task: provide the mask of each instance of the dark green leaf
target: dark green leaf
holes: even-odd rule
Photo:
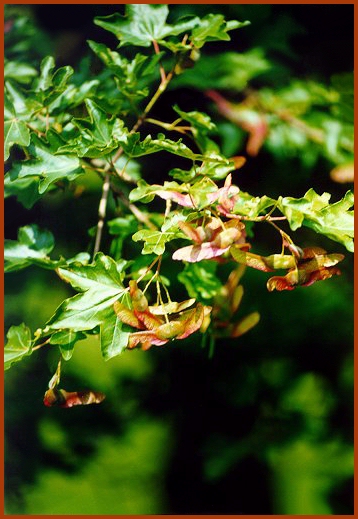
[[[96,24],[113,33],[120,41],[120,46],[131,44],[137,46],[150,47],[153,41],[160,41],[170,36],[179,34],[189,30],[196,26],[198,22],[198,17],[193,17],[181,22],[180,21],[173,25],[166,24],[166,20],[169,12],[167,5],[131,4],[126,5],[126,15],[124,17],[117,13],[108,16],[95,18]]]
[[[60,179],[66,179],[69,181],[73,180],[84,172],[77,157],[69,155],[54,154],[49,146],[36,135],[32,135],[29,151],[33,158],[29,160],[14,163],[10,176],[10,180],[33,177],[36,177],[39,181],[39,193],[42,194],[46,192],[51,185]]]
[[[4,367],[5,370],[9,369],[13,363],[20,361],[24,356],[31,354],[32,347],[31,336],[31,332],[29,328],[23,323],[17,326],[12,326],[9,330],[7,334],[7,338],[8,340],[5,346],[5,350]]]
[[[5,175],[4,182],[4,194],[5,198],[12,196],[16,196],[18,200],[25,208],[29,209],[42,197],[39,193],[39,180],[33,177],[29,178],[14,178],[14,172],[10,172]]]

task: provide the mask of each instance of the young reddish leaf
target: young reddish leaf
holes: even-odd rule
[[[198,262],[205,259],[209,259],[217,257],[222,255],[229,250],[230,247],[223,248],[213,246],[211,242],[207,243],[204,243],[200,245],[193,245],[184,247],[179,249],[172,254],[172,259],[177,260],[181,260],[191,262]]]
[[[149,307],[150,312],[154,315],[166,315],[179,312],[184,310],[193,305],[196,300],[197,299],[193,298],[180,302],[181,303],[175,302],[171,302],[169,303],[152,306]]]
[[[168,340],[176,338],[179,334],[183,334],[186,324],[187,323],[183,322],[174,320],[167,323],[161,324],[156,331],[157,337],[162,340]]]
[[[269,272],[273,271],[273,269],[267,265],[266,260],[265,262],[265,257],[255,254],[243,251],[237,246],[233,246],[229,249],[233,257],[237,262],[262,271]]]
[[[44,405],[48,407],[56,406],[64,408],[67,408],[78,405],[87,405],[101,402],[105,399],[105,395],[103,393],[91,391],[87,391],[69,392],[63,389],[52,388],[47,391],[44,396]]]
[[[144,326],[142,327],[148,330],[154,330],[154,331],[160,326],[163,324],[164,320],[159,317],[154,315],[148,310],[144,312],[139,312],[135,310],[134,311],[135,315]]]
[[[309,286],[318,281],[327,279],[335,275],[340,275],[340,270],[334,266],[329,267],[319,267],[314,270],[302,268],[296,270],[292,270],[285,276],[278,276],[270,278],[267,283],[267,287],[269,291],[277,290],[279,291],[288,290],[292,290],[298,286]]]
[[[142,291],[138,288],[137,283],[134,279],[129,282],[130,290],[130,294],[133,306],[133,309],[142,312],[146,311],[148,308],[148,303],[147,299]]]
[[[133,311],[128,308],[118,301],[116,301],[113,306],[114,306],[115,313],[116,313],[118,317],[122,322],[131,326],[135,328],[142,329],[145,327],[142,324],[133,312]]]
[[[195,309],[185,312],[179,317],[185,325],[185,332],[177,337],[177,339],[183,339],[194,333],[195,331],[199,330],[203,323],[204,318],[209,315],[211,311],[211,307],[202,305],[201,303],[198,303]]]
[[[138,332],[131,333],[129,337],[128,348],[131,349],[135,348],[139,344],[141,344],[143,350],[147,350],[152,346],[150,345],[155,345],[160,346],[166,344],[169,340],[163,340],[159,339],[154,331],[142,331]]]

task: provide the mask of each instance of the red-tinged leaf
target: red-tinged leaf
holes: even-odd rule
[[[305,261],[299,263],[299,269],[305,270],[307,273],[315,271],[325,267],[331,267],[335,265],[344,259],[344,255],[340,254],[329,254],[322,256],[317,256],[313,259]]]
[[[93,391],[85,391],[69,392],[63,389],[52,388],[47,391],[44,396],[44,405],[50,407],[55,406],[63,408],[69,408],[73,406],[80,405],[87,405],[102,402],[106,396],[102,393]]]
[[[234,162],[234,165],[236,170],[239,169],[244,166],[246,162],[246,158],[243,156],[234,156],[229,159],[229,160]]]
[[[249,137],[246,148],[248,155],[252,156],[256,156],[264,143],[266,137],[268,133],[269,128],[266,120],[263,116],[259,116],[261,117],[253,124],[247,123],[242,124],[243,129],[249,132]]]
[[[260,319],[260,314],[257,312],[252,312],[252,313],[246,316],[237,323],[234,326],[231,332],[230,336],[234,338],[238,337],[246,333],[255,326],[256,326]]]
[[[130,294],[133,306],[133,309],[142,312],[146,311],[148,308],[148,303],[147,299],[142,291],[138,288],[137,283],[134,279],[129,282],[130,290]]]
[[[320,247],[314,246],[312,247],[308,247],[303,249],[303,254],[302,258],[305,259],[309,259],[313,258],[317,256],[321,256],[326,255],[327,251]]]
[[[205,306],[200,303],[198,303],[196,308],[192,310],[183,313],[180,317],[182,321],[185,326],[185,330],[183,334],[177,336],[177,339],[183,339],[187,337],[195,332],[200,329],[201,326],[205,317],[211,313],[211,307]]]
[[[149,307],[150,312],[154,315],[168,315],[180,312],[188,308],[194,304],[197,299],[193,298],[180,302],[181,303],[176,302],[172,302]]]
[[[279,291],[288,290],[292,290],[294,289],[296,285],[291,284],[286,278],[285,276],[274,276],[267,281],[267,287],[268,291],[278,290]]]
[[[118,317],[122,322],[131,326],[135,328],[142,329],[146,328],[145,327],[139,320],[133,312],[133,311],[128,308],[118,301],[113,304],[115,312]]]
[[[229,247],[235,243],[244,242],[245,238],[242,235],[242,231],[236,228],[232,227],[231,228],[227,228],[218,234],[216,237],[211,243],[213,246],[217,246],[221,248],[225,248]]]
[[[235,261],[239,263],[244,264],[255,269],[267,272],[271,272],[274,270],[268,266],[265,260],[265,257],[244,251],[240,248],[236,246],[231,246],[230,251]]]
[[[160,346],[166,344],[169,340],[162,340],[158,338],[155,332],[151,331],[143,331],[137,332],[132,333],[129,337],[128,348],[131,349],[135,348],[138,344],[142,344],[142,349],[150,349],[151,345],[155,345]]]
[[[326,268],[322,268],[310,274],[308,280],[304,283],[302,283],[302,286],[309,286],[316,282],[316,281],[320,281],[331,278],[334,275],[340,275],[341,271],[336,267],[330,267]]]
[[[297,270],[292,270],[285,276],[278,276],[270,278],[267,283],[267,287],[269,291],[278,290],[278,291],[291,290],[299,286],[309,286],[317,281],[321,281],[329,278],[335,275],[340,275],[340,270],[334,266],[326,267],[316,268],[315,270],[309,271],[304,268],[300,268]]]
[[[177,260],[187,261],[192,263],[201,261],[201,260],[214,258],[222,255],[230,249],[230,247],[223,248],[213,246],[210,241],[209,243],[204,243],[200,245],[193,245],[184,247],[179,249],[172,254],[172,259]]]
[[[156,331],[157,337],[162,340],[168,340],[176,338],[178,336],[183,334],[186,324],[186,323],[180,321],[174,320],[167,323],[162,324]]]
[[[229,174],[226,179],[223,187],[214,192],[207,195],[208,201],[211,203],[218,201],[220,205],[224,210],[228,212],[232,211],[237,199],[237,196],[240,190],[237,186],[231,186],[232,176],[233,175]]]
[[[175,202],[184,207],[187,207],[194,208],[193,198],[190,195],[177,192],[173,191],[159,190],[154,193],[163,199],[167,200],[171,200]]]
[[[179,228],[194,242],[199,244],[205,241],[206,236],[205,233],[204,228],[200,226],[198,227],[194,227],[188,223],[180,221],[178,224]]]
[[[144,312],[139,312],[135,310],[134,311],[134,312],[136,316],[141,323],[143,323],[143,328],[147,329],[148,330],[155,330],[161,325],[164,323],[164,320],[159,317],[154,315],[148,310]]]

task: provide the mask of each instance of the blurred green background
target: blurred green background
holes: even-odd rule
[[[341,246],[305,230],[298,231],[298,244],[320,245],[330,251],[346,254],[341,276],[287,293],[267,293],[265,274],[247,270],[244,277],[244,312],[260,311],[261,322],[243,338],[218,341],[210,360],[198,336],[147,352],[129,351],[105,363],[102,359],[96,337],[77,343],[72,360],[64,365],[67,388],[91,387],[108,395],[100,406],[76,407],[68,410],[44,407],[41,399],[58,360],[58,352],[42,349],[5,373],[5,513],[29,515],[50,514],[120,515],[127,514],[280,514],[284,515],[353,514],[353,259]],[[223,13],[227,19],[251,20],[251,25],[232,34],[232,41],[208,46],[208,55],[215,50],[245,52],[255,47],[262,50],[274,69],[256,79],[255,87],[282,88],[295,76],[301,80],[312,79],[328,83],[332,75],[353,70],[353,5],[171,5],[171,19],[184,14]],[[15,12],[28,17],[18,51],[37,65],[45,54],[55,53],[57,66],[69,64],[77,68],[90,53],[85,40],[89,38],[115,46],[113,38],[92,23],[93,17],[123,10],[123,5],[29,5],[8,7],[7,16],[11,19]],[[16,239],[17,227],[34,222],[51,230],[57,239],[57,254],[71,255],[88,247],[87,229],[95,224],[101,185],[91,180],[83,196],[77,199],[61,194],[45,197],[28,212],[12,197],[5,201],[5,238]],[[235,182],[252,194],[274,196],[302,196],[310,186],[320,193],[326,190],[338,201],[350,186],[334,183],[328,175],[334,164],[322,155],[309,165],[297,153],[277,154],[264,148],[257,157],[250,158],[246,172]],[[5,327],[25,321],[34,331],[50,317],[60,302],[73,293],[51,272],[32,268],[5,276]],[[209,111],[210,103],[201,92],[184,85],[171,91],[158,105],[157,115],[164,114],[173,101],[185,109]],[[255,227],[255,246],[263,252],[271,251],[274,235],[265,228]],[[233,135],[238,144],[234,153],[242,152],[242,139],[233,126],[222,118],[222,134]],[[164,159],[154,181],[164,179],[170,166]],[[177,272],[169,268],[166,273],[181,294],[184,288],[176,282]]]

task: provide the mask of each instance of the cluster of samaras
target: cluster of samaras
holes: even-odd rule
[[[128,348],[132,349],[140,344],[143,350],[147,350],[153,345],[161,346],[174,339],[183,339],[200,329],[204,332],[210,321],[209,315],[211,311],[211,307],[198,303],[191,309],[196,299],[190,299],[180,303],[172,302],[150,306],[147,299],[142,290],[139,289],[135,280],[129,282],[132,307],[131,309],[118,301],[114,303],[114,308],[117,315],[122,322],[141,331],[131,333],[129,337]]]

